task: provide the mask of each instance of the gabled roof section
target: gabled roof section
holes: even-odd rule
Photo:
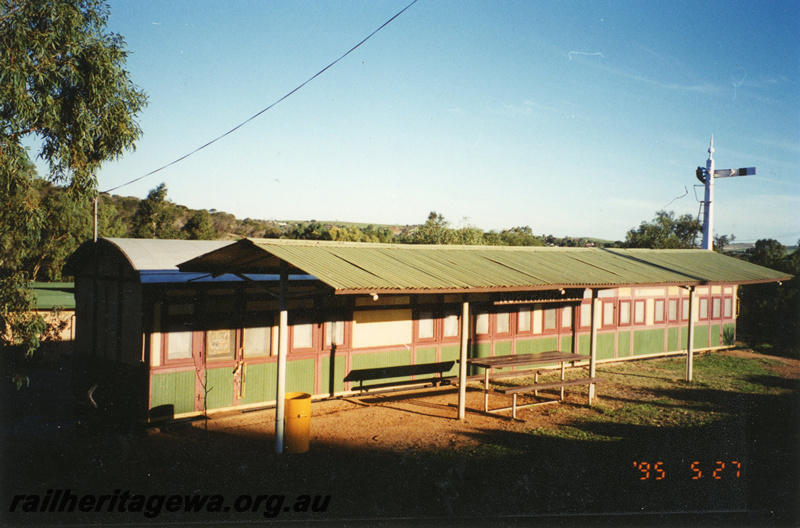
[[[353,243],[264,239],[246,239],[178,265],[182,272],[208,272],[218,275],[226,273],[279,273],[281,261],[287,263],[289,273],[308,273],[342,294],[372,293],[509,291],[541,290],[574,287],[613,287],[629,285],[691,285],[721,283],[747,283],[770,282],[791,279],[790,275],[705,250],[670,250],[464,246],[449,246]]]

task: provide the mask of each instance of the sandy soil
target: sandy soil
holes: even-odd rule
[[[698,525],[699,514],[720,525],[733,520],[740,525],[800,523],[796,498],[800,492],[798,442],[800,361],[772,356],[770,366],[778,376],[759,380],[788,390],[779,395],[743,394],[730,391],[690,390],[678,383],[667,389],[632,385],[634,378],[608,375],[610,382],[598,384],[596,408],[587,407],[588,387],[567,387],[566,401],[518,411],[516,421],[509,414],[483,414],[483,392],[478,385],[468,387],[466,420],[457,420],[457,388],[446,387],[313,402],[309,453],[274,455],[274,409],[237,413],[137,430],[115,430],[83,435],[71,427],[69,391],[56,370],[40,374],[27,400],[17,392],[6,394],[18,399],[12,409],[4,402],[0,480],[0,525],[11,524],[137,524],[145,522],[206,524],[264,522],[263,511],[163,512],[154,520],[140,513],[105,510],[69,514],[9,511],[10,497],[66,489],[77,494],[206,494],[220,494],[230,507],[239,495],[282,494],[289,499],[310,494],[333,497],[327,510],[317,513],[281,508],[279,519],[294,525],[317,521],[346,521],[347,526],[373,526],[377,520],[414,525],[434,517],[437,525],[493,525],[501,517],[504,525],[553,524],[606,524],[612,519],[632,525],[650,524],[658,513],[670,524]],[[673,399],[723,414],[720,422],[700,427],[662,427],[655,416],[653,423],[633,424],[580,420],[612,407],[624,408],[645,398],[664,403],[671,413],[680,412]],[[718,459],[746,461],[746,478],[693,481],[688,463],[696,459],[710,469]],[[618,441],[585,441],[579,438],[529,434],[530,429],[577,426],[577,431],[623,439]],[[634,462],[663,460],[669,469],[670,479],[642,483]],[[652,367],[637,362],[638,384],[647,384]],[[489,407],[508,406],[510,398],[492,393]],[[725,355],[765,358],[750,351],[736,350]]]
[[[588,388],[584,386],[567,387],[564,402],[551,403],[517,411],[517,420],[512,420],[510,411],[498,413],[483,413],[483,385],[472,384],[467,389],[466,420],[457,420],[458,388],[446,387],[398,391],[380,394],[312,402],[311,445],[340,446],[350,448],[365,448],[401,452],[435,451],[441,448],[467,448],[479,446],[487,429],[502,432],[522,432],[539,427],[554,428],[593,411],[588,406]],[[199,420],[192,423],[194,427],[233,433],[238,431],[268,436],[274,434],[274,409],[239,414],[219,415],[207,421]],[[769,367],[784,379],[800,379],[800,360],[769,356],[776,364]],[[596,402],[602,404],[610,399],[629,397],[629,388],[619,383],[597,383]],[[511,406],[511,397],[491,392],[489,402],[490,409]],[[747,350],[731,350],[718,353],[739,357],[762,358],[766,356]],[[518,405],[542,400],[526,395],[520,395]],[[542,391],[543,398],[558,399],[557,391]]]

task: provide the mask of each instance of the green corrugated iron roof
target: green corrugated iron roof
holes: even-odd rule
[[[771,282],[791,279],[786,274],[706,250],[669,250],[469,246],[448,246],[352,243],[264,239],[245,239],[179,265],[180,271],[201,271],[215,273],[278,273],[281,260],[289,264],[291,272],[310,274],[340,293],[508,291],[537,290],[571,287],[613,287],[629,285],[670,284],[682,285]]]

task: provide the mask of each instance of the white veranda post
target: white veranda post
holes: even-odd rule
[[[282,454],[284,446],[285,406],[286,365],[288,346],[288,331],[287,290],[288,274],[286,262],[281,262],[279,305],[280,312],[279,319],[278,350],[277,366],[275,432],[275,450],[276,454]]]
[[[465,420],[466,383],[467,377],[468,342],[469,330],[469,303],[465,301],[462,307],[461,330],[460,352],[459,371],[459,386],[458,409],[458,420]]]

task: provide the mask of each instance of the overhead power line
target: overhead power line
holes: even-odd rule
[[[199,147],[175,160],[148,173],[127,182],[101,192],[108,193],[132,184],[157,173],[186,159],[238,130],[251,121],[257,118],[294,94],[343,59],[362,45],[373,36],[396,19],[418,1],[414,0],[393,16],[358,43],[338,58],[279,99],[258,112],[228,131]]]

